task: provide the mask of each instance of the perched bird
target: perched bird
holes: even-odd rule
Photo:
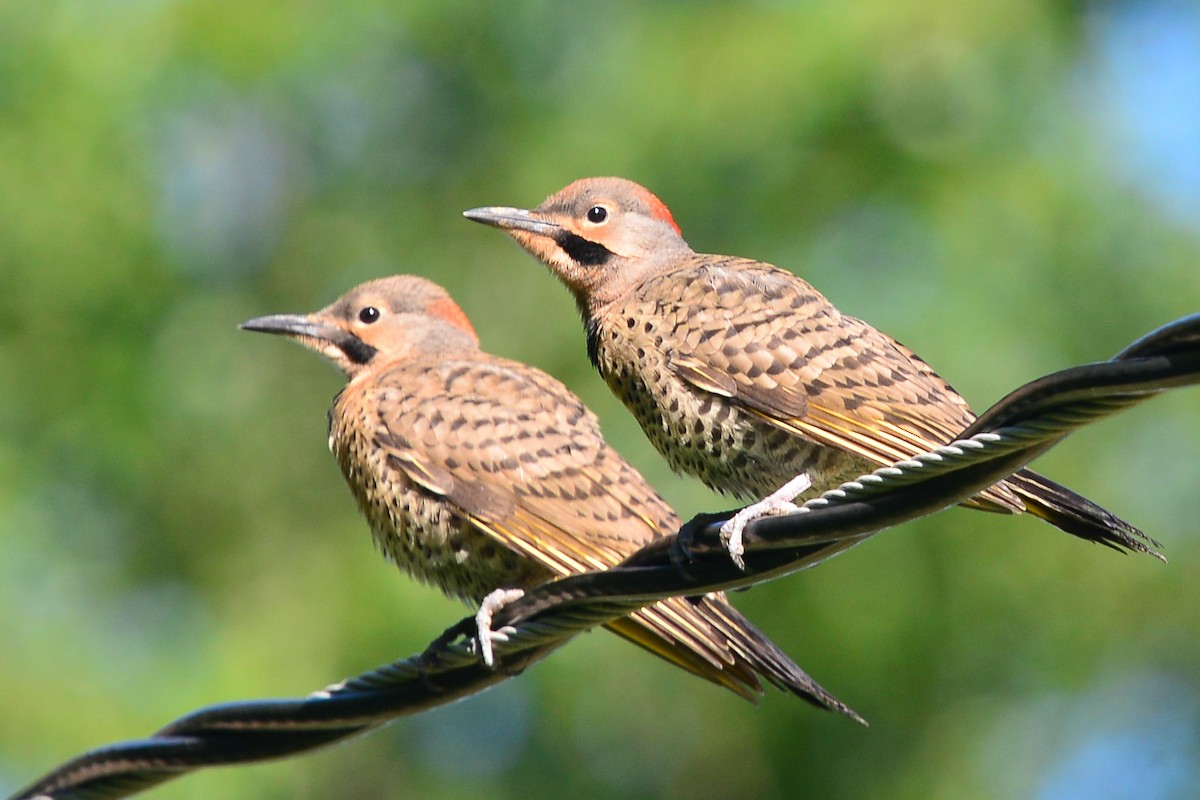
[[[819,493],[877,468],[948,443],[975,419],[962,397],[910,349],[861,320],[843,314],[807,282],[776,266],[744,258],[696,253],[690,248],[665,204],[643,186],[621,178],[591,178],[573,182],[532,210],[491,206],[463,212],[468,219],[498,227],[549,268],[572,292],[586,326],[588,356],[611,388],[637,418],[646,435],[676,471],[694,474],[710,487],[744,499],[768,498],[737,515],[722,532],[732,556],[741,564],[741,527],[756,515],[795,508],[790,501],[807,489]],[[1158,554],[1141,531],[1079,495],[1031,471],[1025,469],[967,501],[969,507],[1007,513],[1031,512],[1068,533],[1115,548]]]
[[[677,531],[681,521],[637,471],[605,444],[593,414],[562,384],[537,369],[482,352],[470,321],[444,289],[423,278],[401,275],[361,284],[324,309],[311,314],[265,316],[242,323],[244,329],[288,336],[332,361],[349,379],[329,411],[329,444],[382,552],[409,574],[469,603],[480,603],[480,646],[490,663],[490,612],[528,587],[554,577],[611,567],[656,537]],[[698,599],[671,598],[608,624],[608,628],[675,664],[752,700],[761,690],[759,676],[819,706],[862,719],[815,682],[717,593]]]

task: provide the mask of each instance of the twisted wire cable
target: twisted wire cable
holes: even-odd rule
[[[561,578],[536,587],[495,615],[495,625],[509,634],[494,645],[502,670],[484,667],[469,636],[471,616],[451,628],[420,655],[383,666],[305,697],[213,705],[178,719],[151,736],[95,749],[64,763],[13,796],[11,800],[96,800],[126,797],[200,767],[246,763],[294,755],[374,729],[400,717],[452,702],[517,674],[578,634],[662,598],[747,586],[805,568],[831,552],[829,543],[852,545],[881,530],[953,505],[1006,477],[1081,426],[1110,415],[1168,389],[1200,383],[1200,314],[1179,319],[1137,340],[1112,360],[1064,370],[1020,387],[986,412],[954,443],[875,471],[805,503],[799,513],[756,520],[745,529],[746,571],[736,568],[719,540],[720,523],[733,512],[698,517],[683,528],[691,542],[682,554],[677,535],[662,537],[613,569]]]

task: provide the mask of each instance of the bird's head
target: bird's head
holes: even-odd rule
[[[351,379],[369,365],[387,361],[400,360],[434,352],[447,352],[478,349],[478,339],[467,316],[442,287],[423,278],[409,275],[397,275],[360,284],[328,306],[312,314],[285,314],[260,317],[243,322],[239,327],[246,330],[285,335],[329,359]]]
[[[622,296],[626,290],[673,263],[676,258],[692,253],[666,205],[645,187],[623,178],[605,177],[578,180],[552,195],[534,210],[505,207],[482,207],[463,212],[468,219],[503,229],[525,249],[548,266],[557,277],[571,289],[584,314]]]

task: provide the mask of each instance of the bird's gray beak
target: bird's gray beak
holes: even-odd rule
[[[282,314],[259,317],[240,323],[239,328],[245,330],[290,336],[311,349],[337,361],[341,355],[352,364],[366,364],[377,354],[376,349],[352,333],[336,325],[320,321],[305,315]]]
[[[467,219],[502,229],[526,231],[537,235],[552,237],[562,230],[561,226],[545,219],[536,213],[528,210],[508,207],[481,207],[462,212]]]
[[[305,315],[281,314],[254,318],[241,323],[238,327],[243,330],[298,337],[305,337],[324,341],[335,342],[346,335],[345,331],[335,326],[325,323],[317,322]]]

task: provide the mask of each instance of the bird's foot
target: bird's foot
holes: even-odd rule
[[[491,626],[494,614],[505,606],[523,597],[525,593],[522,589],[507,589],[501,588],[490,593],[483,599],[475,618],[479,650],[485,664],[495,669],[495,663],[492,642],[507,642],[509,634],[516,632],[514,628],[508,627],[493,631]]]
[[[800,508],[792,502],[796,497],[811,488],[812,484],[807,474],[801,474],[792,479],[769,496],[740,510],[722,526],[720,536],[734,562],[740,569],[745,570],[743,538],[744,529],[750,522],[764,516],[795,512]]]

